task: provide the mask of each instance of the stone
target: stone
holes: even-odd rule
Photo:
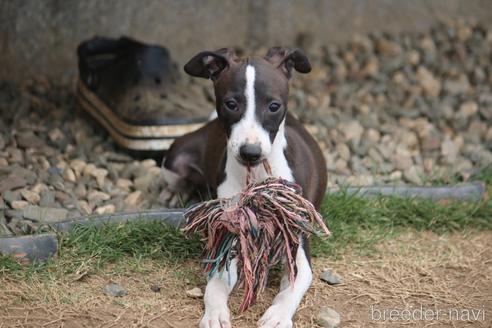
[[[372,128],[369,128],[366,132],[366,136],[369,141],[373,144],[374,144],[378,143],[381,137],[381,136],[380,132]]]
[[[133,182],[131,180],[122,178],[118,178],[116,182],[116,185],[117,187],[123,189],[121,190],[129,191],[131,186],[133,186]]]
[[[56,144],[57,143],[63,140],[65,137],[64,133],[58,128],[55,128],[48,132],[48,136],[51,141]]]
[[[36,221],[50,223],[58,222],[66,219],[68,214],[68,210],[61,208],[55,208],[41,207],[33,205],[27,205],[23,210],[23,216],[24,218]]]
[[[459,110],[459,114],[463,115],[463,117],[468,118],[475,114],[478,110],[478,106],[476,102],[470,101],[468,101],[461,104]]]
[[[92,163],[88,163],[90,164],[85,165],[83,169],[82,174],[86,176],[93,176],[93,173],[96,169],[97,167]]]
[[[126,289],[120,285],[115,283],[112,283],[105,285],[103,289],[103,293],[109,296],[116,297],[122,297],[127,295],[128,293]]]
[[[441,145],[441,153],[442,155],[445,159],[446,163],[451,164],[455,162],[457,157],[459,153],[459,148],[447,134]]]
[[[350,150],[348,146],[344,143],[337,143],[336,148],[336,150],[338,154],[343,160],[348,161],[350,158]]]
[[[189,297],[194,298],[201,298],[203,297],[203,293],[201,289],[198,287],[196,287],[186,291],[186,295]]]
[[[348,141],[352,140],[356,142],[359,142],[364,131],[364,129],[360,124],[358,121],[354,120],[347,123],[342,124],[340,128],[345,137]]]
[[[103,206],[97,207],[94,211],[94,213],[100,215],[107,214],[111,214],[115,212],[116,208],[114,204],[108,204]]]
[[[335,169],[338,173],[343,174],[347,174],[349,173],[348,170],[347,162],[344,160],[340,158],[336,160],[335,165]]]
[[[45,144],[43,140],[37,136],[32,132],[25,132],[17,135],[16,139],[17,143],[20,148],[42,148]]]
[[[2,194],[3,198],[6,202],[10,203],[14,201],[22,199],[21,198],[20,191],[7,191]]]
[[[329,328],[335,328],[339,326],[341,322],[341,318],[339,314],[334,310],[326,306],[323,306],[318,313],[315,320],[318,325],[322,327]]]
[[[413,164],[413,162],[412,157],[404,154],[402,154],[396,153],[392,158],[393,163],[395,164],[395,168],[397,168],[399,170],[406,170],[410,168]]]
[[[79,200],[81,201],[78,201],[78,205],[79,209],[83,212],[83,214],[89,215],[92,214],[92,209],[89,205],[87,201],[83,200]]]
[[[151,285],[150,289],[155,293],[159,293],[161,291],[161,287],[155,284]]]
[[[55,192],[51,190],[46,189],[46,190],[41,191],[40,196],[40,200],[39,205],[42,207],[50,207],[54,205],[55,201]]]
[[[81,159],[74,159],[70,161],[69,165],[72,170],[79,176],[81,175],[87,165],[87,163]]]
[[[64,169],[63,173],[63,177],[66,181],[75,183],[77,179],[76,180],[76,176],[73,170],[72,169],[67,167],[67,168]]]
[[[15,176],[8,176],[8,177],[4,179],[0,179],[0,194],[6,192],[4,191],[9,191],[18,188],[23,187],[27,185],[27,181],[23,178],[22,178]]]
[[[421,138],[421,149],[424,151],[431,151],[439,149],[441,145],[441,141],[439,136],[435,134],[432,134]]]
[[[155,167],[157,164],[155,160],[153,159],[147,159],[142,161],[141,160],[141,165],[146,168],[148,168]]]
[[[148,173],[148,174],[139,177],[135,179],[134,184],[135,189],[140,190],[146,192],[150,189],[152,185],[156,180],[156,176],[153,174]]]
[[[135,207],[141,200],[142,192],[139,190],[137,190],[127,195],[124,200],[125,205],[129,207]]]
[[[330,285],[336,285],[342,283],[342,280],[340,276],[333,272],[329,269],[327,269],[320,274],[320,279]]]
[[[40,201],[40,195],[37,193],[33,191],[25,190],[27,189],[22,189],[20,192],[23,198],[27,201],[32,204],[38,204]]]
[[[104,185],[105,179],[108,174],[108,170],[100,168],[94,168],[96,169],[91,170],[90,175],[96,178],[97,183],[100,188]]]
[[[77,198],[81,199],[86,197],[87,193],[87,189],[84,183],[78,182],[74,190],[74,194],[75,194]]]
[[[419,66],[416,76],[425,93],[432,97],[438,97],[441,90],[441,82],[436,78],[434,76],[428,69],[423,66]]]
[[[8,161],[4,158],[0,157],[0,167],[5,167],[9,165]]]
[[[12,208],[16,210],[20,210],[25,208],[25,207],[29,205],[30,204],[26,201],[22,200],[15,200],[10,203]]]
[[[36,183],[37,179],[37,174],[32,170],[28,169],[24,167],[15,166],[12,168],[12,172],[11,174],[15,176],[20,177],[26,180],[28,184],[32,184]]]
[[[392,172],[391,173],[389,176],[389,180],[401,180],[402,176],[402,172],[397,170]]]
[[[101,191],[93,190],[88,193],[87,199],[89,202],[98,203],[105,201],[110,199],[110,195]]]
[[[415,164],[408,169],[403,172],[403,175],[406,180],[411,183],[417,185],[421,185],[422,181],[421,176],[422,176],[422,172]]]
[[[470,84],[468,78],[464,74],[459,77],[460,78],[454,79],[448,79],[444,80],[443,89],[448,93],[452,95],[460,95],[465,94],[469,91],[470,87]]]
[[[386,39],[381,39],[376,42],[376,51],[380,54],[384,56],[388,56],[390,57],[399,55],[402,51],[402,50],[401,46],[397,43]]]

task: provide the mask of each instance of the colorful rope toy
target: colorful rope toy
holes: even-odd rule
[[[248,183],[244,191],[230,199],[215,199],[194,205],[185,212],[186,224],[183,230],[187,236],[198,232],[205,243],[204,256],[204,270],[211,276],[225,267],[228,268],[231,260],[237,256],[239,272],[238,277],[238,285],[244,288],[244,298],[238,310],[242,312],[255,302],[257,294],[265,289],[269,270],[285,257],[291,286],[295,280],[296,272],[295,258],[297,249],[302,238],[314,233],[319,234],[315,227],[316,223],[326,235],[330,234],[321,216],[316,210],[311,202],[302,197],[302,191],[299,185],[280,178],[268,177],[262,182]],[[264,161],[263,164],[267,172],[271,175],[268,163]],[[247,182],[251,181],[251,171],[248,167],[248,175]]]

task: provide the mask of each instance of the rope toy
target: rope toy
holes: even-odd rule
[[[315,227],[316,223],[326,235],[330,234],[321,216],[316,210],[311,202],[301,196],[303,191],[299,185],[280,178],[271,177],[269,162],[263,161],[264,168],[270,176],[263,181],[250,183],[254,176],[248,166],[247,186],[241,193],[231,198],[214,199],[194,205],[185,212],[186,223],[183,231],[187,236],[198,232],[205,243],[204,256],[204,270],[210,277],[224,268],[228,269],[232,259],[237,256],[239,269],[238,284],[244,288],[244,297],[238,312],[242,312],[255,302],[257,294],[263,292],[266,286],[269,269],[285,258],[291,287],[295,280],[296,274],[296,253],[302,238],[314,233],[319,234]]]

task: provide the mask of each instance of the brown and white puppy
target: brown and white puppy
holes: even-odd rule
[[[310,73],[311,66],[306,56],[299,50],[289,51],[278,46],[270,49],[265,57],[238,58],[230,49],[202,52],[193,57],[183,68],[191,76],[212,79],[215,91],[217,117],[202,128],[177,139],[171,147],[164,164],[168,172],[171,191],[185,192],[195,189],[208,190],[220,197],[231,197],[243,190],[246,183],[247,166],[251,167],[257,180],[268,176],[260,161],[267,159],[271,167],[273,175],[300,184],[303,190],[303,196],[312,202],[318,210],[326,188],[326,165],[319,146],[297,119],[287,112],[287,106],[289,87],[288,82],[293,69],[301,73]],[[258,322],[258,327],[271,328],[292,327],[292,319],[303,296],[311,284],[312,276],[309,260],[308,240],[304,240],[296,255],[297,275],[293,286],[289,286],[287,275],[283,276],[279,292],[272,304]],[[199,325],[203,328],[230,327],[230,312],[227,305],[228,297],[237,280],[236,260],[232,260],[229,272],[222,272],[209,279],[204,296],[205,312]]]

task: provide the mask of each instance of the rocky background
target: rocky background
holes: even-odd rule
[[[413,184],[418,185],[465,181],[482,168],[492,164],[492,30],[478,24],[451,22],[436,25],[424,33],[385,34],[379,33],[355,37],[348,43],[317,46],[306,33],[297,40],[298,45],[308,52],[314,68],[312,73],[306,76],[294,75],[292,82],[290,107],[308,126],[323,148],[329,172],[329,185]],[[90,214],[100,214],[159,207],[166,203],[159,159],[137,159],[117,148],[104,131],[77,107],[72,86],[57,85],[46,79],[38,78],[18,84],[3,82],[0,86],[0,235],[23,234],[38,231],[44,220],[53,221]],[[203,101],[208,101],[211,110],[214,105],[210,98],[210,86],[193,86],[203,90]]]

